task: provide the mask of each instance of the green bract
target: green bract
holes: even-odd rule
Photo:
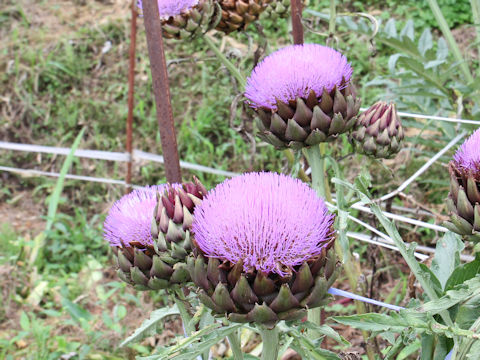
[[[131,242],[131,247],[118,247],[114,249],[118,259],[119,270],[118,274],[121,279],[141,290],[155,290],[169,288],[173,285],[181,285],[191,280],[186,264],[186,257],[190,254],[192,247],[190,232],[193,218],[192,214],[195,206],[199,204],[207,191],[196,178],[194,183],[187,183],[180,186],[170,186],[163,194],[159,194],[158,202],[152,215],[152,231],[153,243],[145,246]]]
[[[474,172],[466,171],[456,166],[455,161],[451,161],[449,165],[450,179],[450,192],[447,199],[447,206],[451,214],[451,221],[443,224],[452,231],[463,236],[472,241],[480,242],[480,180]]]
[[[276,274],[265,274],[256,270],[248,272],[243,272],[243,263],[233,264],[227,261],[222,262],[214,258],[206,258],[199,252],[196,257],[189,257],[188,266],[192,280],[200,289],[198,293],[200,300],[216,314],[222,316],[226,316],[230,321],[244,323],[254,322],[272,328],[281,320],[297,320],[305,317],[308,309],[325,305],[333,299],[327,292],[337,277],[337,266],[334,250],[330,249],[335,241],[331,241],[329,245],[324,248],[324,252],[319,256],[304,263],[288,275],[281,277]]]
[[[400,150],[404,135],[403,127],[397,113],[395,104],[388,104],[384,102],[377,102],[358,117],[358,119],[352,132],[349,137],[350,141],[355,148],[355,151],[361,153],[377,158],[389,158],[395,155]]]

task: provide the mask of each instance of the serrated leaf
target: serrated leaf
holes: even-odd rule
[[[388,63],[388,68],[390,72],[390,73],[394,74],[396,72],[395,69],[397,63],[399,58],[405,55],[398,53],[391,56],[390,57]]]
[[[453,272],[460,263],[460,252],[464,249],[464,245],[457,235],[451,232],[447,232],[444,237],[437,241],[434,259],[430,268],[433,273],[441,284],[441,289],[443,290],[448,280]]]
[[[140,327],[135,330],[133,334],[123,341],[119,346],[122,347],[127,345],[132,342],[136,341],[136,342],[140,341],[146,337],[154,335],[156,332],[156,327],[158,323],[168,316],[174,315],[178,315],[179,311],[177,305],[173,305],[172,307],[167,307],[155,310],[150,314],[150,318],[144,321]]]
[[[445,295],[438,299],[430,301],[424,304],[419,308],[417,308],[417,311],[422,312],[427,312],[431,315],[433,315],[450,308],[456,305],[469,299],[480,295],[480,274],[474,278],[470,279],[466,281],[462,284],[458,285],[453,289],[446,292]]]
[[[431,32],[429,28],[425,28],[421,35],[419,39],[418,48],[422,56],[425,56],[426,52],[433,47],[433,43],[432,36]]]
[[[307,321],[303,323],[302,322],[301,327],[304,328],[314,330],[315,332],[326,336],[333,339],[334,340],[339,343],[350,346],[350,343],[343,337],[334,330],[334,329],[327,325],[318,325],[314,323]]]
[[[443,37],[440,37],[437,42],[437,51],[436,55],[438,60],[444,60],[447,58],[449,51],[447,43]]]
[[[65,308],[72,318],[74,320],[79,323],[82,319],[86,321],[90,321],[92,319],[92,315],[86,310],[64,297],[65,298],[62,298],[61,302],[64,308]]]
[[[29,331],[30,327],[30,321],[26,313],[22,311],[21,315],[20,316],[20,325],[23,331]]]
[[[401,351],[400,352],[397,357],[396,360],[403,360],[409,358],[409,356],[417,352],[421,347],[421,342],[417,340],[412,343],[408,345]]]
[[[449,290],[453,289],[456,285],[461,284],[468,280],[473,278],[479,274],[480,274],[480,254],[477,253],[475,260],[469,263],[460,266],[455,269],[448,280],[445,286],[445,290]]]
[[[385,34],[389,37],[396,38],[398,37],[397,32],[396,26],[396,22],[394,18],[390,18],[387,22],[384,29]]]
[[[409,19],[406,23],[404,27],[401,31],[400,34],[400,38],[404,37],[408,37],[409,39],[413,41],[414,39],[414,24],[413,20]]]
[[[155,355],[147,357],[140,357],[139,360],[163,360],[167,359],[184,360],[191,360],[197,357],[224,338],[244,325],[242,324],[233,324],[221,327],[221,324],[215,323],[195,332],[190,336],[179,341],[179,343],[173,346],[160,348]]]
[[[480,318],[480,295],[472,298],[458,307],[458,309],[455,320],[459,327],[464,329],[468,329],[472,326],[476,319]]]

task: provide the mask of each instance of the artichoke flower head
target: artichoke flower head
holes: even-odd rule
[[[449,163],[450,181],[450,191],[447,201],[447,206],[450,212],[451,217],[451,221],[445,223],[445,226],[469,240],[479,242],[480,240],[480,129],[478,129],[463,143],[456,153],[453,160]]]
[[[182,39],[198,37],[216,26],[220,20],[221,16],[221,11],[217,0],[157,0],[160,19],[162,20],[163,37]],[[138,0],[137,5],[138,9],[143,13],[143,4],[142,0]]]
[[[257,65],[247,80],[245,95],[250,106],[257,112],[259,119],[257,123],[262,139],[280,149],[289,148],[297,149],[335,140],[339,134],[349,131],[354,125],[361,101],[356,97],[351,80],[353,70],[344,55],[334,49],[316,44],[304,44],[302,45],[291,45],[274,52]]]
[[[200,205],[195,209],[192,229],[196,251],[188,261],[191,278],[199,288],[199,297],[215,314],[226,315],[233,322],[254,322],[273,327],[279,320],[294,320],[304,316],[306,309],[322,305],[329,301],[328,289],[335,279],[336,260],[333,252],[329,251],[334,241],[333,215],[329,213],[324,202],[308,185],[288,176],[271,173],[248,173],[225,181],[209,192]]]

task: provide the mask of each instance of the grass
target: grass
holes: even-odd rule
[[[33,267],[28,258],[36,238],[45,227],[46,214],[55,183],[52,179],[13,176],[2,173],[0,188],[0,216],[5,219],[0,225],[0,282],[0,359],[57,359],[66,354],[72,359],[132,359],[137,355],[148,355],[156,344],[169,342],[179,330],[178,323],[168,322],[156,337],[125,349],[116,346],[154,309],[164,305],[165,295],[135,292],[117,279],[109,248],[102,238],[102,225],[105,214],[111,204],[123,194],[123,188],[68,180],[59,199],[57,215],[47,234],[41,266]],[[0,140],[25,143],[70,147],[81,128],[86,128],[80,148],[116,151],[124,151],[127,92],[129,13],[124,2],[41,1],[32,2],[7,0],[0,5],[0,36],[3,46],[0,50]],[[180,156],[182,160],[231,171],[261,170],[292,171],[282,153],[254,140],[251,114],[240,102],[231,111],[230,106],[238,93],[232,79],[200,39],[192,42],[167,41],[167,56]],[[384,193],[392,189],[412,173],[449,138],[443,132],[417,132],[408,135],[409,145],[420,151],[403,160],[390,163],[394,174],[377,163],[361,158],[348,159],[342,164],[351,178],[360,167],[372,167],[376,193]],[[135,99],[134,148],[161,154],[161,149],[151,90],[151,83],[144,31],[140,20],[138,39]],[[375,77],[388,74],[388,58],[392,51],[379,45],[376,57],[368,49],[366,37],[340,29],[339,47],[351,56],[359,91],[367,104],[384,95],[383,88],[366,85]],[[447,176],[442,165],[436,165],[409,190],[417,200],[442,212]],[[401,260],[391,253],[381,252],[377,260],[377,274],[372,276],[382,294],[388,294],[392,287],[391,278],[402,278],[402,284],[392,296],[399,304],[406,296]],[[59,171],[64,157],[1,151],[1,165]],[[70,173],[122,179],[125,173],[124,164],[75,158]],[[253,52],[246,34],[231,34],[224,46],[233,62],[247,74],[253,66]],[[290,42],[286,22],[267,22],[263,24],[265,36],[259,35],[251,26],[251,43],[260,43],[267,39],[266,53]],[[165,181],[163,169],[157,163],[135,164],[133,182],[137,184],[153,184]],[[380,2],[350,2],[345,5],[349,11],[366,11],[380,7]],[[221,181],[223,177],[185,171],[184,178],[196,175],[208,188]],[[432,241],[432,234],[410,229],[401,230],[416,242]],[[337,154],[347,155],[352,149],[344,138],[342,144],[328,149]],[[373,251],[371,247],[355,244],[354,250],[364,259]],[[408,13],[408,8],[388,2],[400,19]],[[333,313],[351,313],[352,305],[330,307]],[[307,41],[323,43],[326,38],[307,32]],[[328,2],[320,1],[312,7],[319,11],[328,8]],[[365,274],[372,275],[370,263],[363,262]],[[379,17],[385,17],[389,9],[382,8]]]

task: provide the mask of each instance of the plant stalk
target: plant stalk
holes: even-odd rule
[[[241,344],[239,336],[239,331],[235,331],[235,332],[230,334],[227,336],[233,355],[235,360],[243,360],[243,353],[241,348]]]
[[[459,347],[460,347],[460,352],[459,350],[458,358],[459,360],[463,360],[467,359],[467,357],[470,351],[472,346],[475,341],[480,341],[477,339],[465,339]],[[480,317],[476,319],[476,320],[470,328],[469,330],[475,332],[476,332],[480,331]]]
[[[336,23],[336,5],[335,0],[330,0],[330,7],[329,26],[329,37],[333,37],[335,33]]]
[[[206,43],[209,47],[215,54],[222,64],[228,69],[232,76],[237,80],[239,84],[241,89],[245,89],[246,81],[245,77],[241,73],[238,69],[220,50],[215,44],[211,38],[207,35],[203,36],[203,38]]]
[[[466,62],[462,55],[457,43],[454,38],[450,29],[436,0],[427,0],[428,3],[447,42],[449,47],[452,52],[455,59],[459,64],[461,70],[465,78],[469,84],[473,83],[474,79]]]
[[[267,329],[263,327],[259,327],[259,331],[262,338],[263,346],[261,360],[277,360],[279,352],[279,331],[277,327],[271,329]]]
[[[325,163],[326,143],[321,143],[320,146],[313,146],[309,148],[304,148],[304,152],[310,165],[312,172],[312,186],[320,196],[331,202],[332,200],[329,183],[326,174]],[[357,280],[359,276],[357,269],[352,261],[346,261],[343,265],[351,288],[354,290],[357,288]],[[316,308],[308,311],[308,320],[316,324],[321,325],[320,316],[321,308]],[[343,250],[340,244],[337,240],[335,243],[335,250],[339,260],[344,258]],[[365,305],[359,301],[355,301],[356,309],[358,314],[362,314],[366,313]],[[373,349],[367,345],[367,355],[369,360],[375,360],[375,355]],[[362,330],[362,334],[367,344],[368,344],[368,333]],[[311,335],[312,340],[317,337],[317,333],[313,332],[309,335]]]
[[[480,0],[470,0],[475,29],[476,29],[477,39],[477,43],[478,43],[477,47],[479,56],[480,56]],[[480,66],[477,71],[480,72]]]

